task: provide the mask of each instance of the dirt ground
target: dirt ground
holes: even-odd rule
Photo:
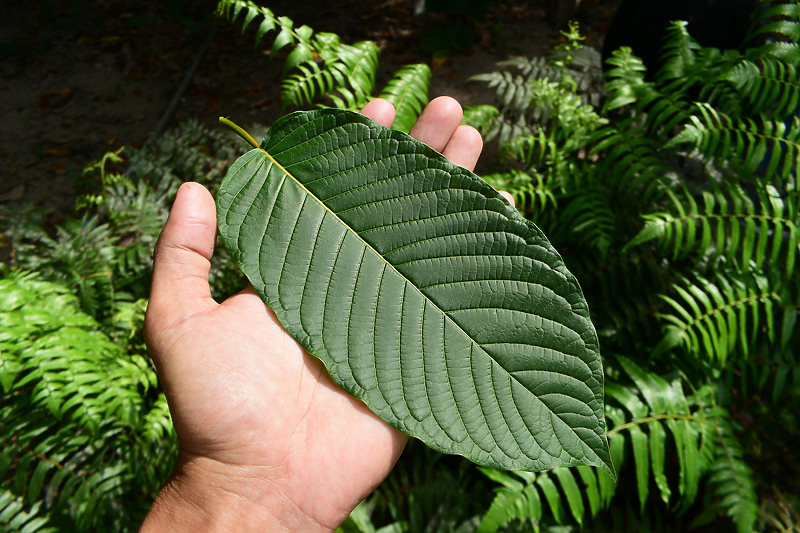
[[[241,36],[241,20],[234,25],[213,15],[216,0],[167,0],[158,2],[142,0],[96,0],[92,1],[20,0],[4,5],[0,30],[0,203],[26,200],[55,209],[57,219],[70,213],[76,194],[76,180],[83,167],[107,151],[123,146],[140,147],[152,134],[202,46],[213,31],[209,47],[167,127],[192,118],[217,128],[219,116],[226,116],[244,127],[252,123],[270,124],[282,114],[279,91],[282,57],[270,62],[267,45],[254,49],[254,29]],[[273,12],[320,31],[336,32],[348,43],[370,38],[382,49],[377,88],[382,88],[393,72],[406,63],[426,62],[434,66],[430,97],[450,94],[465,105],[493,102],[493,92],[481,83],[466,83],[471,75],[496,70],[495,62],[516,55],[545,55],[559,37],[558,30],[546,21],[544,1],[499,0],[490,4],[486,20],[475,25],[475,45],[465,52],[454,53],[441,63],[420,49],[422,31],[447,26],[450,14],[414,14],[415,0],[341,1],[334,4],[322,0],[300,1],[263,1]],[[615,1],[585,0],[575,14],[590,45],[599,49]],[[270,45],[273,32],[264,39]]]

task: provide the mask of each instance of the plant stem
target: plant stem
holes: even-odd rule
[[[240,127],[228,119],[224,117],[220,117],[219,121],[229,127],[247,142],[255,148],[260,148],[260,144],[248,133]]]

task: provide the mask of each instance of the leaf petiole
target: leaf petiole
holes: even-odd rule
[[[219,121],[230,128],[247,142],[255,148],[260,148],[260,144],[248,133],[236,124],[224,117],[220,117]]]

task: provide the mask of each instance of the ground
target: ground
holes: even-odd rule
[[[253,30],[241,36],[241,20],[234,25],[213,15],[216,0],[148,2],[144,0],[97,0],[91,1],[19,0],[3,9],[0,34],[0,203],[28,200],[54,209],[54,223],[70,213],[76,196],[76,180],[83,167],[109,150],[124,146],[139,147],[150,138],[205,41],[213,31],[209,47],[167,127],[192,118],[218,128],[218,116],[226,116],[244,127],[253,123],[270,124],[282,114],[279,93],[282,58],[270,61],[267,45],[254,48]],[[420,48],[422,31],[446,26],[453,15],[413,13],[417,0],[343,1],[334,4],[323,0],[293,1],[261,1],[263,5],[317,31],[333,31],[350,43],[370,38],[382,48],[378,85],[379,89],[401,64],[426,62],[434,66],[430,96],[451,95],[464,104],[492,103],[494,94],[481,83],[466,82],[474,74],[496,70],[495,63],[512,55],[544,55],[560,35],[545,16],[545,1],[498,0],[490,4],[486,20],[474,23],[475,44],[467,51],[452,53],[442,62]],[[599,49],[614,1],[584,0],[575,15],[591,45]]]

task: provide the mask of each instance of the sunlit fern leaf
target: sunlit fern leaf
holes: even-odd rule
[[[800,72],[795,65],[767,57],[761,57],[757,64],[751,61],[744,59],[733,68],[726,72],[721,78],[731,82],[748,102],[748,111],[753,114],[766,113],[773,118],[781,119],[796,112],[800,98]]]
[[[503,471],[479,468],[488,477],[501,485],[495,489],[495,498],[483,517],[475,533],[493,533],[510,524],[518,523],[522,528],[527,522],[536,527],[542,522],[545,510],[559,523],[568,523],[573,521],[579,525],[583,524],[586,512],[585,507],[588,503],[591,518],[595,517],[609,502],[601,502],[602,477],[609,483],[614,484],[605,474],[598,474],[591,468],[577,467],[573,468],[561,468],[534,474],[521,471]],[[567,507],[571,516],[567,515]]]
[[[697,103],[700,116],[692,115],[691,120],[678,135],[674,137],[666,144],[665,149],[687,142],[704,157],[720,165],[724,165],[726,161],[736,161],[740,168],[739,172],[742,177],[752,176],[757,170],[768,180],[775,178],[787,179],[791,175],[796,174],[800,160],[800,118],[793,116],[789,124],[760,115],[757,120],[741,119],[728,116],[703,103]],[[766,161],[766,170],[762,166]]]
[[[573,517],[580,527],[583,525],[584,507],[582,494],[579,488],[571,469],[563,468],[558,468],[551,471],[552,475],[558,479],[564,498]]]
[[[692,280],[685,278],[673,286],[677,297],[660,295],[672,309],[672,313],[663,313],[658,316],[664,321],[664,337],[653,351],[652,357],[656,357],[679,346],[686,352],[700,359],[710,366],[724,366],[730,354],[738,348],[745,357],[749,352],[752,339],[763,321],[771,338],[774,334],[774,320],[779,294],[762,272],[755,270],[744,272],[731,269],[718,269],[713,281],[696,274]]]
[[[47,514],[68,517],[79,531],[117,528],[118,520],[130,521],[132,509],[120,511],[124,493],[134,473],[127,458],[145,456],[161,443],[140,441],[141,446],[130,448],[131,434],[146,402],[139,390],[155,385],[155,373],[142,356],[125,354],[125,346],[114,344],[98,330],[95,320],[80,311],[77,301],[63,286],[41,281],[34,275],[13,272],[0,281],[0,353],[0,371],[4,388],[0,401],[2,412],[0,419],[0,480],[16,494],[23,495],[28,503],[46,502]],[[167,473],[155,464],[142,465],[141,470],[161,471],[158,482],[150,484],[154,496]]]
[[[354,92],[347,88],[346,87],[338,86],[335,91],[327,95],[331,100],[336,108],[357,112],[369,101],[369,97],[359,92]]]
[[[612,52],[612,56],[605,62],[612,67],[606,72],[605,77],[609,80],[604,87],[610,94],[603,106],[603,112],[610,111],[637,102],[646,91],[652,91],[653,83],[645,82],[644,74],[647,70],[641,59],[633,55],[630,47],[622,47]]]
[[[428,102],[428,91],[431,75],[430,68],[424,64],[411,64],[404,67],[396,72],[379,96],[392,103],[396,111],[393,129],[408,133],[424,107]]]
[[[666,44],[662,50],[662,59],[663,63],[656,75],[657,82],[662,83],[672,80],[684,80],[693,74],[698,52],[702,48],[687,30],[688,23],[684,21],[674,21],[669,24],[665,40]]]
[[[485,138],[495,118],[499,115],[499,110],[494,105],[477,105],[473,106],[465,106],[462,120],[462,124],[469,125],[477,129],[482,135]]]
[[[298,72],[285,78],[281,85],[281,98],[283,106],[292,105],[299,107],[307,104],[311,104],[318,95],[325,95],[333,91],[336,86],[336,81],[332,73],[326,68],[321,68],[314,60],[297,66]]]
[[[631,417],[631,422],[627,422],[632,445],[636,474],[638,493],[642,512],[647,501],[649,491],[650,465],[648,450],[647,436],[637,424],[642,419],[646,418],[649,413],[649,409],[634,392],[621,385],[611,382],[606,382],[606,394],[627,409]]]
[[[758,497],[752,471],[745,460],[741,444],[733,428],[729,413],[720,407],[709,411],[707,415],[712,424],[717,443],[712,463],[709,468],[708,482],[715,498],[719,500],[720,506],[736,525],[738,533],[751,533],[754,529],[758,515]]]
[[[330,70],[338,85],[344,87],[349,85],[352,91],[359,95],[365,96],[371,94],[375,85],[375,75],[378,65],[379,49],[373,41],[363,41],[352,45],[340,45],[337,51],[338,60],[330,66]]]
[[[479,468],[488,477],[496,482],[501,483],[501,487],[495,489],[495,497],[482,519],[475,533],[494,533],[504,526],[516,520],[524,521],[530,519],[541,520],[542,512],[541,503],[538,493],[534,488],[532,493],[526,490],[531,484],[526,484],[511,472]]]
[[[746,38],[746,43],[762,35],[770,36],[768,43],[747,51],[751,57],[757,57],[765,55],[770,55],[792,64],[800,63],[800,23],[800,2],[794,0],[775,3],[761,2],[760,13],[757,12]],[[782,37],[781,41],[774,39],[776,35]]]
[[[550,203],[555,208],[557,202],[552,189],[538,173],[534,176],[522,171],[517,171],[512,169],[507,172],[488,174],[481,177],[495,189],[509,192],[514,198],[516,207],[523,213],[529,211],[545,210]]]
[[[680,381],[669,382],[655,374],[647,372],[625,357],[617,355],[617,360],[634,383],[654,415],[666,415],[666,424],[672,434],[678,454],[679,468],[679,492],[681,496],[680,510],[685,511],[694,501],[697,493],[699,480],[703,472],[700,457],[700,437],[705,428],[702,419],[698,419],[690,410],[688,402],[682,390]],[[650,447],[653,460],[652,467],[654,472],[663,467],[663,439],[659,443],[658,457],[652,439]],[[660,475],[656,473],[657,480]]]
[[[687,105],[681,90],[659,90],[654,83],[644,81],[645,67],[640,59],[632,55],[631,49],[627,47],[622,47],[612,53],[612,57],[608,59],[607,63],[613,66],[606,74],[607,82],[605,88],[610,94],[603,107],[603,113],[628,105],[636,103],[636,109],[646,117],[646,124],[651,132],[668,131],[688,118]]]
[[[31,505],[24,501],[22,497],[17,496],[7,489],[0,489],[0,530],[9,533],[55,533],[59,531],[57,527],[50,525],[50,521],[47,516],[41,516],[43,501],[38,501]]]
[[[685,190],[682,198],[670,193],[674,214],[665,212],[643,215],[646,225],[626,246],[625,250],[657,238],[659,248],[665,251],[672,248],[674,258],[686,257],[690,253],[696,254],[697,260],[714,262],[722,256],[731,257],[738,255],[740,264],[748,264],[752,261],[758,268],[765,269],[767,264],[773,268],[784,267],[787,274],[791,273],[794,267],[794,259],[800,233],[800,220],[790,218],[791,214],[787,207],[798,194],[790,192],[785,200],[775,187],[759,182],[757,192],[759,201],[756,205],[738,184],[714,185],[712,191],[703,191],[704,208],[701,212],[692,194]]]

